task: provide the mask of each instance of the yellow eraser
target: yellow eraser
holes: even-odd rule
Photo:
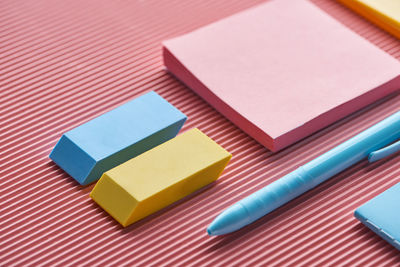
[[[91,198],[96,202],[115,219],[125,227],[159,210],[184,197],[217,179],[231,158],[231,154],[216,143],[198,129],[192,129],[132,159],[104,173],[90,194]]]
[[[352,9],[359,14],[395,36],[400,39],[400,0],[338,0],[345,5]]]

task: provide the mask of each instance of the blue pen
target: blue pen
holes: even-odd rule
[[[371,158],[386,156],[393,153],[398,150],[398,142],[392,145],[387,149],[381,150],[386,146],[400,139],[400,111],[399,111],[329,151],[274,182],[236,203],[224,211],[211,223],[207,229],[208,235],[221,235],[233,232],[253,222],[298,196],[311,189],[335,175],[358,162],[369,157],[372,152]]]

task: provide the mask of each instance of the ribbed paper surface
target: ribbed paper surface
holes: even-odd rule
[[[399,154],[370,165],[364,161],[338,175],[239,232],[223,237],[208,237],[205,228],[217,214],[230,205],[400,109],[400,95],[394,95],[349,117],[278,153],[272,154],[237,128],[164,70],[161,55],[161,41],[187,32],[262,2],[255,0],[248,1],[214,0],[165,1],[47,0],[12,0],[0,2],[0,100],[1,114],[0,137],[0,266],[122,266],[183,266],[328,265],[391,266],[400,264],[400,253],[357,221],[352,214],[357,207],[400,181],[400,161]],[[83,188],[48,159],[48,155],[62,133],[95,117],[149,90],[155,90],[189,117],[182,131],[195,127],[199,128],[233,154],[232,160],[219,180],[201,191],[127,228],[121,227],[88,197],[93,185]],[[315,0],[314,3],[346,25],[395,57],[400,58],[400,42],[335,2],[327,0]]]

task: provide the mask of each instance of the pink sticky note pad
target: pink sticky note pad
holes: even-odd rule
[[[169,71],[207,101],[215,108],[252,137],[272,151],[277,151],[305,137],[400,88],[400,62],[352,31],[306,0],[274,0],[204,27],[187,34],[164,42],[163,54],[165,64]]]

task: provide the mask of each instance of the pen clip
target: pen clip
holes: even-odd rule
[[[368,157],[368,161],[371,163],[377,161],[393,154],[399,151],[400,151],[400,140],[390,145],[375,151],[371,152]]]

